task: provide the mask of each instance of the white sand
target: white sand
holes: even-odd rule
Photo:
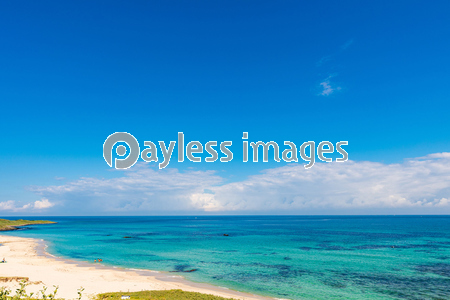
[[[7,236],[0,236],[0,261],[4,256],[8,263],[0,263],[0,277],[28,277],[32,283],[27,288],[27,292],[37,293],[44,286],[48,287],[47,293],[53,290],[53,285],[59,285],[57,296],[68,299],[78,298],[77,289],[84,287],[83,299],[87,299],[98,293],[111,292],[125,292],[130,291],[179,289],[216,295],[229,298],[240,299],[269,299],[262,297],[203,284],[196,284],[180,279],[172,281],[167,281],[168,275],[163,273],[153,272],[138,272],[131,270],[117,268],[98,267],[93,264],[73,262],[52,257],[48,255],[38,255],[41,246],[38,240],[26,238]],[[15,290],[19,285],[17,281],[11,282],[0,282],[1,285]]]

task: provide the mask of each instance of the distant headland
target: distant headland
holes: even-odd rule
[[[47,224],[54,224],[57,222],[42,220],[21,220],[23,219],[18,220],[14,220],[0,219],[0,231],[7,231],[16,230],[20,229],[18,227],[30,225]]]

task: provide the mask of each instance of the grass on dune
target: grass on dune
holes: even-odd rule
[[[236,300],[231,298],[225,298],[208,294],[204,294],[196,292],[189,292],[176,289],[170,290],[147,291],[133,292],[118,292],[98,294],[99,295],[88,298],[92,300],[121,300],[122,296],[129,296],[129,300]],[[27,277],[0,277],[2,282],[19,281],[20,287],[15,290],[15,294],[9,289],[4,286],[0,287],[0,300],[65,300],[62,298],[57,297],[59,286],[52,286],[54,287],[53,291],[44,286],[38,293],[26,293],[26,287],[30,284],[42,284],[42,282],[29,282]],[[80,287],[77,291],[78,296],[77,300],[87,299],[83,295],[84,288]]]
[[[204,294],[196,292],[189,292],[180,290],[175,290],[149,291],[134,292],[120,293],[109,293],[99,294],[97,300],[120,300],[122,296],[130,296],[130,300],[232,300],[232,298],[225,298],[208,294]]]

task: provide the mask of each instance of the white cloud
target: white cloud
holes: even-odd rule
[[[320,93],[320,95],[324,96],[328,96],[332,94],[332,93],[336,91],[341,90],[341,87],[332,85],[330,79],[336,75],[330,75],[330,76],[323,80],[319,85],[321,86],[322,90]]]
[[[44,198],[40,201],[35,201],[34,204],[34,208],[37,209],[42,209],[49,208],[55,205],[47,200],[49,199]]]
[[[4,210],[5,211],[20,212],[27,211],[40,210],[48,208],[54,206],[54,203],[51,203],[48,199],[44,198],[41,198],[43,199],[23,205],[18,205],[16,201],[12,200],[4,201],[5,202],[0,202],[0,211]]]
[[[330,79],[336,75],[330,75],[329,77],[323,80],[319,83],[321,90],[318,95],[324,96],[328,96],[332,94],[336,91],[341,90],[341,87],[338,86],[331,83]],[[342,45],[341,45],[340,49],[337,53],[330,55],[323,56],[316,64],[317,67],[321,67],[326,63],[332,60],[337,56],[341,54],[353,44],[354,40],[355,39],[350,39]]]
[[[80,178],[79,180],[70,182],[64,185],[43,187],[29,187],[33,191],[42,196],[62,203],[66,212],[80,212],[88,214],[95,214],[95,212],[107,212],[111,213],[122,212],[137,212],[150,213],[154,211],[180,211],[212,208],[211,204],[201,204],[206,201],[199,198],[196,203],[191,201],[196,194],[203,193],[204,189],[222,183],[222,178],[215,175],[213,171],[187,171],[182,173],[175,169],[166,168],[161,170],[150,168],[143,162],[124,172],[122,177],[110,179],[88,178]]]
[[[324,96],[327,96],[333,93],[334,89],[331,86],[329,80],[327,80],[320,83],[323,89],[321,93],[320,94]]]
[[[275,209],[291,209],[295,210],[310,209],[352,209],[393,208],[436,207],[449,207],[450,185],[450,160],[448,156],[442,155],[436,159],[434,154],[424,159],[413,159],[400,164],[386,164],[370,162],[359,162],[349,161],[345,163],[316,164],[311,169],[305,170],[299,165],[289,166],[268,170],[263,174],[251,177],[246,181],[223,186],[215,189],[215,200],[221,203],[227,201],[228,208],[235,210],[244,209],[256,210],[260,204]]]
[[[36,193],[52,201],[61,203],[61,211],[66,214],[77,213],[103,214],[128,213],[149,214],[159,212],[225,212],[243,213],[248,212],[275,213],[290,213],[355,211],[369,213],[382,209],[386,214],[392,211],[422,210],[426,209],[431,213],[450,213],[450,153],[437,153],[396,164],[386,164],[374,162],[316,163],[311,169],[305,169],[301,163],[266,170],[243,181],[225,184],[223,178],[210,171],[190,171],[180,172],[175,169],[156,170],[142,163],[125,172],[124,176],[111,179],[83,178],[60,186],[36,187],[30,188]],[[9,207],[11,203],[0,203],[0,207]]]
[[[11,210],[15,209],[15,202],[13,200],[9,200],[9,201],[0,202],[0,210]]]

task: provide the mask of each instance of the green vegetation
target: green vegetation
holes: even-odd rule
[[[121,292],[98,294],[94,300],[120,300],[122,296],[130,296],[130,300],[234,300],[231,298],[224,298],[222,297],[194,292],[188,292],[180,290],[164,290],[162,291],[151,291],[129,292]],[[33,293],[27,294],[26,287],[29,283],[28,278],[20,277],[1,277],[3,282],[14,281],[20,281],[20,287],[16,290],[14,296],[12,291],[4,287],[0,287],[0,300],[36,300],[40,299],[45,300],[65,300],[61,298],[55,298],[59,287],[55,285],[53,292],[47,293],[47,287],[45,287],[36,294]],[[81,287],[81,288],[77,290],[78,296],[78,300],[82,300],[82,293],[85,289]]]
[[[122,296],[130,296],[130,300],[232,300],[232,298],[224,298],[222,297],[194,292],[188,292],[180,290],[163,290],[161,291],[149,291],[117,293],[109,293],[99,294],[97,300],[120,300]]]
[[[20,287],[16,290],[14,295],[12,295],[12,292],[4,286],[0,288],[0,300],[34,300],[38,299],[49,300],[58,300],[62,298],[55,298],[59,287],[54,285],[54,289],[53,293],[47,293],[47,287],[44,286],[42,290],[41,290],[36,294],[33,293],[27,294],[26,290],[26,286],[30,283],[27,278],[20,281]],[[20,277],[11,277],[10,280],[6,277],[1,277],[8,280],[5,281],[11,281],[16,280]],[[79,292],[79,296],[78,300],[81,300],[81,292]]]
[[[19,229],[17,227],[29,225],[46,224],[53,224],[57,222],[55,222],[42,220],[21,220],[23,219],[18,220],[14,220],[0,219],[0,231],[6,231]]]

